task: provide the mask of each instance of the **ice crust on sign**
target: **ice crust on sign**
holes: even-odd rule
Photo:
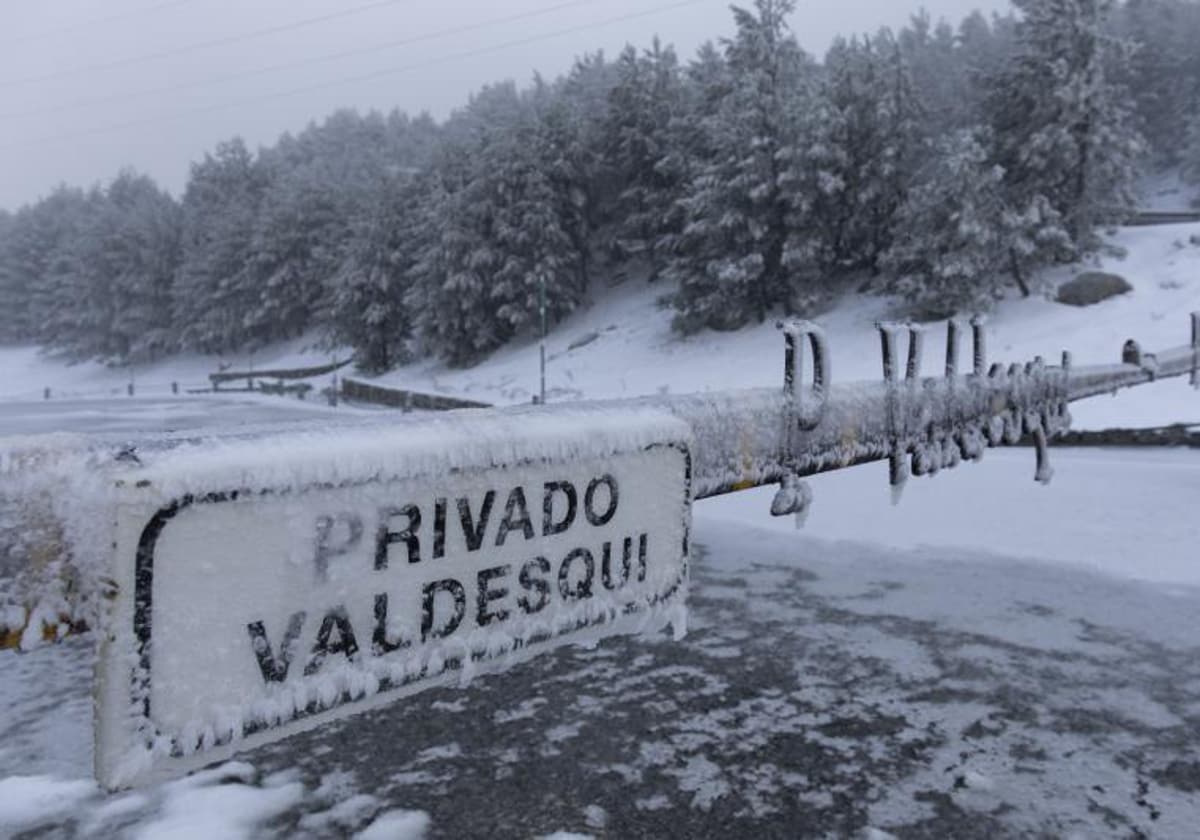
[[[450,412],[434,417],[407,418],[382,428],[325,429],[261,438],[207,441],[181,446],[149,457],[137,475],[139,481],[149,481],[161,497],[169,498],[241,487],[297,487],[323,483],[334,484],[371,477],[427,475],[483,465],[496,466],[536,460],[560,460],[607,457],[619,452],[632,452],[667,439],[689,441],[692,434],[685,423],[660,410],[623,407],[579,408],[566,407],[536,411],[492,413]]]
[[[355,701],[361,710],[432,683],[466,684],[478,671],[494,671],[560,643],[592,644],[611,634],[654,632],[670,624],[679,636],[686,626],[689,429],[681,420],[657,412],[590,409],[507,415],[460,414],[388,428],[299,433],[272,439],[191,444],[145,455],[140,465],[117,469],[117,580],[127,582],[106,624],[112,642],[103,654],[106,707],[112,709],[125,686],[127,712],[107,715],[100,751],[108,780],[118,784],[145,776],[157,762],[235,745],[245,736],[298,719],[304,729]],[[151,548],[153,578],[148,687],[128,696],[128,673],[143,674],[132,634],[134,557],[152,517],[170,511]],[[140,708],[147,698],[156,735],[150,736]],[[133,747],[114,759],[115,745],[124,739]],[[436,516],[445,524],[439,541],[431,531]],[[567,523],[562,531],[549,531],[549,522]]]
[[[74,627],[94,627],[98,619],[100,598],[106,587],[105,577],[112,538],[110,483],[105,470],[114,463],[116,449],[94,450],[84,438],[70,433],[0,439],[0,547],[0,631],[21,631],[20,648],[30,650],[50,638],[60,637]]]

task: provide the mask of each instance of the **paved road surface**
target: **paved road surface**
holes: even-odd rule
[[[60,432],[71,432],[93,434],[173,431],[213,427],[306,420],[310,421],[327,417],[333,420],[346,415],[361,414],[361,409],[333,409],[314,398],[307,401],[275,397],[236,398],[211,395],[182,395],[178,397],[125,397],[28,401],[0,401],[0,436]]]
[[[564,829],[602,837],[826,837],[830,836],[919,837],[1193,837],[1200,820],[1200,592],[1106,578],[1081,570],[951,550],[899,551],[728,526],[697,516],[698,558],[687,639],[613,639],[592,650],[566,648],[461,690],[443,689],[249,753],[228,784],[272,789],[300,784],[305,794],[256,829],[256,834],[336,836],[361,828],[382,808],[418,809],[430,814],[430,837],[529,838]],[[87,773],[88,650],[79,643],[22,656],[0,655],[0,676],[9,716],[0,717],[0,775],[45,772],[75,777]],[[103,800],[97,797],[30,828],[30,836],[127,837],[177,807],[169,786],[152,790],[97,826]],[[356,795],[357,808],[334,809]]]

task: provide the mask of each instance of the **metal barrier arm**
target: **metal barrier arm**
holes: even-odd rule
[[[785,340],[784,387],[649,397],[561,406],[565,412],[639,408],[668,413],[685,421],[694,433],[692,498],[703,498],[770,484],[781,485],[771,510],[778,515],[804,512],[812,495],[801,479],[815,474],[887,459],[891,486],[900,489],[911,474],[926,475],[981,457],[987,447],[1018,444],[1028,434],[1037,447],[1036,480],[1050,480],[1047,440],[1069,428],[1068,402],[1185,374],[1200,389],[1200,313],[1192,313],[1191,343],[1152,354],[1127,341],[1120,364],[1075,367],[1065,352],[1060,365],[1048,366],[1040,357],[1024,365],[988,365],[983,320],[969,322],[973,343],[971,372],[959,373],[959,352],[965,324],[949,322],[942,376],[920,377],[925,329],[909,324],[880,323],[883,379],[877,381],[832,385],[830,346],[821,328],[803,320],[780,324]],[[101,435],[65,445],[56,441],[55,457],[89,451],[98,457],[137,457],[127,438]],[[257,430],[142,437],[135,450],[145,453],[200,439],[253,437],[269,431]],[[428,423],[423,417],[362,420],[362,425]],[[546,411],[546,406],[524,406],[494,410],[515,414]],[[16,446],[9,466],[20,473],[22,446]],[[31,441],[30,450],[48,458],[41,441]],[[907,336],[903,368],[899,343]],[[451,422],[456,412],[441,415],[438,422]],[[814,363],[805,365],[806,349],[810,351]],[[806,383],[804,373],[810,367],[814,372]],[[288,427],[303,430],[309,423]]]
[[[689,423],[695,436],[694,498],[702,498],[769,484],[781,485],[771,509],[777,515],[804,514],[812,494],[800,479],[815,474],[884,459],[890,460],[890,482],[898,491],[910,474],[925,475],[982,457],[985,448],[1017,444],[1030,435],[1037,453],[1035,480],[1049,482],[1048,439],[1069,429],[1068,403],[1169,377],[1189,375],[1200,388],[1200,312],[1192,315],[1192,343],[1151,354],[1142,352],[1135,342],[1126,343],[1121,364],[1074,367],[1067,352],[1058,366],[1049,366],[1040,357],[1022,365],[987,365],[983,321],[973,319],[973,371],[957,373],[961,324],[949,322],[944,376],[920,377],[924,330],[912,325],[880,324],[884,380],[836,386],[830,383],[830,352],[824,333],[810,322],[781,323],[786,345],[783,388],[647,399],[641,402],[669,412]],[[810,385],[802,383],[802,356],[806,344],[813,350],[815,375]],[[898,343],[904,332],[909,337],[903,378],[900,373]]]

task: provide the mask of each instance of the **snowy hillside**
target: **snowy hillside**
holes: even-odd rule
[[[658,393],[680,393],[781,384],[783,342],[773,322],[729,333],[709,331],[684,339],[670,331],[671,311],[654,306],[668,288],[629,281],[596,298],[593,305],[557,326],[547,341],[547,400],[626,397]],[[1091,307],[1075,308],[1039,298],[1005,300],[989,320],[989,351],[994,361],[1026,361],[1039,354],[1055,363],[1063,350],[1071,350],[1077,364],[1118,362],[1123,341],[1135,337],[1148,351],[1189,341],[1188,311],[1200,310],[1200,224],[1122,229],[1109,240],[1127,255],[1102,257],[1098,267],[1124,275],[1135,292]],[[477,367],[459,371],[428,361],[402,368],[378,379],[384,384],[450,393],[502,404],[529,402],[538,389],[538,345],[534,339],[501,350]],[[851,296],[830,311],[813,317],[830,335],[834,382],[877,379],[881,373],[875,321],[897,315],[885,298]],[[1200,402],[1182,380],[1174,380],[1109,399],[1092,400],[1072,410],[1080,429],[1200,420]],[[930,324],[926,375],[935,372],[945,324]],[[1057,269],[1046,278],[1050,286],[1067,280],[1081,268]]]

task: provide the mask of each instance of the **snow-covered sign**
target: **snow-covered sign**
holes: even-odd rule
[[[680,420],[643,409],[461,415],[367,430],[341,430],[179,449],[150,456],[118,478],[112,602],[101,655],[97,723],[96,776],[111,788],[174,772],[447,682],[503,667],[565,642],[592,642],[607,635],[683,627],[688,564],[691,468],[689,430]]]

